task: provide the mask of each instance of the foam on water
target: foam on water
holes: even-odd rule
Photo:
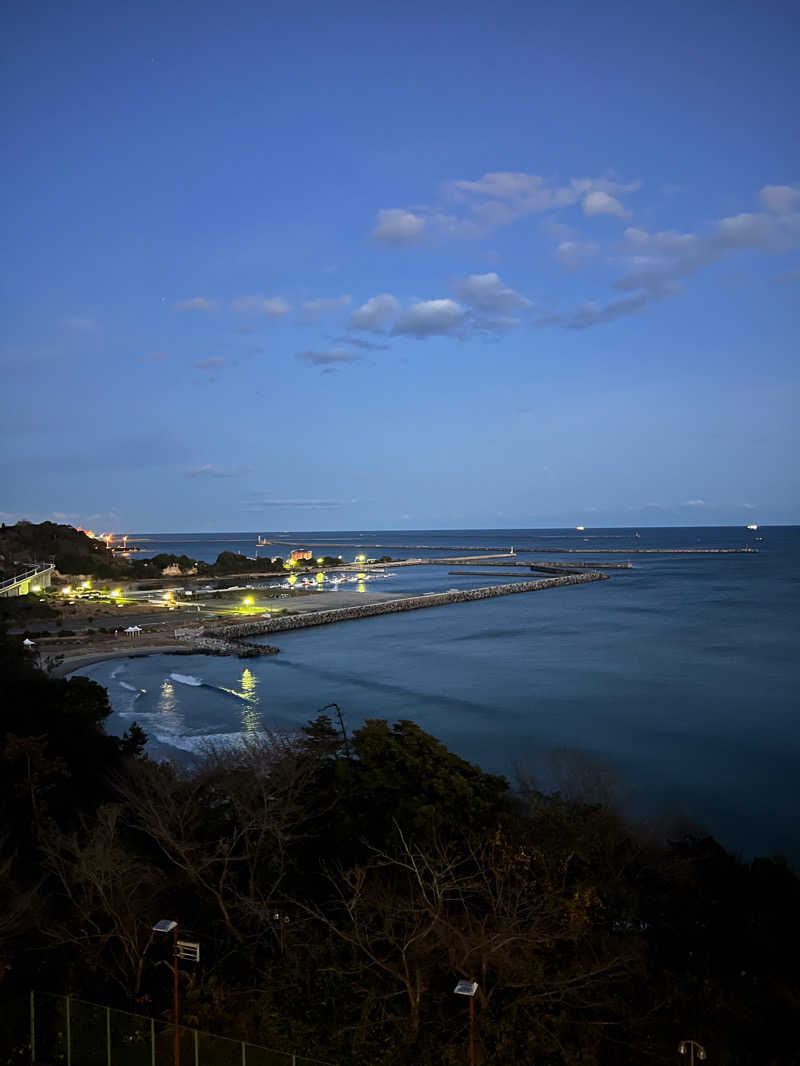
[[[178,673],[172,673],[169,675],[172,680],[182,684],[194,687],[201,687],[204,683],[203,679],[197,677],[192,675],[186,675]]]
[[[153,736],[160,742],[193,754],[202,754],[209,748],[233,749],[245,746],[260,734],[251,732],[207,733],[197,735],[175,734],[170,732],[160,733],[154,730]]]

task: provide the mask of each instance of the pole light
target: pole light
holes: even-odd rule
[[[705,1048],[700,1044],[693,1040],[685,1040],[680,1042],[678,1051],[680,1055],[690,1054],[690,1065],[694,1066],[695,1060],[695,1052],[698,1061],[702,1061],[707,1059]]]
[[[475,1043],[474,1039],[475,1033],[474,1008],[475,996],[479,987],[477,982],[473,980],[461,979],[458,982],[454,990],[454,994],[463,995],[469,997],[469,1062],[470,1066],[474,1066],[475,1060]]]
[[[178,951],[178,923],[173,920],[160,920],[152,927],[154,932],[168,934],[173,933],[173,987],[174,1041],[174,1066],[180,1066],[179,1014]]]

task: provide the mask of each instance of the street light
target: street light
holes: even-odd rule
[[[464,995],[469,997],[469,1062],[470,1066],[474,1066],[475,1059],[474,1056],[474,998],[479,987],[477,981],[463,979],[458,981],[454,991],[455,994]]]
[[[178,971],[178,923],[173,920],[160,920],[152,927],[154,932],[168,934],[173,932],[173,987],[174,1041],[174,1066],[179,1066],[180,1061],[179,1022],[179,994]]]
[[[685,1040],[680,1042],[678,1051],[680,1055],[690,1054],[690,1065],[694,1066],[695,1058],[695,1049],[697,1052],[697,1058],[700,1062],[706,1059],[706,1052],[704,1046],[693,1040]]]

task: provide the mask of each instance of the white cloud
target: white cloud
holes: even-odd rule
[[[399,304],[395,297],[390,294],[385,293],[373,297],[350,315],[349,320],[349,328],[376,332],[381,332],[384,324],[399,308]]]
[[[471,200],[493,205],[494,216],[498,224],[524,215],[571,206],[596,194],[613,199],[614,195],[623,195],[639,190],[641,182],[621,183],[605,178],[574,178],[562,185],[556,185],[542,176],[518,172],[491,172],[476,181],[454,181],[448,186],[454,192]],[[505,214],[497,209],[501,206],[505,206]]]
[[[541,176],[520,172],[490,172],[475,180],[456,180],[445,183],[444,194],[460,213],[427,206],[380,209],[371,235],[374,239],[396,246],[415,244],[427,237],[476,239],[485,236],[497,228],[527,215],[573,206],[584,200],[586,213],[603,213],[624,214],[624,209],[617,197],[636,191],[641,182],[621,183],[608,178],[575,178],[560,186]]]
[[[619,200],[604,191],[596,190],[589,193],[583,198],[582,207],[584,214],[588,216],[604,215],[613,215],[621,218],[629,216],[629,212],[625,209]]]
[[[682,506],[691,507],[698,507],[705,506],[705,501],[702,499],[690,499],[683,502]]]
[[[389,346],[382,343],[377,343],[360,338],[347,336],[347,335],[333,338],[335,342],[347,344],[368,351],[383,351],[388,350]]]
[[[576,269],[598,254],[599,246],[592,242],[584,242],[572,240],[560,241],[554,252],[555,257],[568,269]]]
[[[351,295],[342,295],[338,297],[328,298],[318,298],[305,301],[301,306],[301,317],[304,322],[316,322],[322,314],[337,310],[347,306],[351,303]]]
[[[647,292],[641,292],[632,296],[612,301],[604,305],[599,305],[593,302],[584,303],[574,311],[544,317],[536,321],[534,325],[557,325],[565,329],[582,330],[597,325],[611,322],[625,315],[642,311],[647,307],[651,297]]]
[[[174,309],[180,311],[215,312],[219,309],[217,301],[203,297],[197,296],[192,298],[179,301],[174,304]]]
[[[768,209],[779,214],[788,214],[800,210],[800,188],[792,186],[767,185],[762,188],[759,195],[762,202]]]
[[[226,359],[222,358],[211,358],[202,360],[195,363],[195,367],[201,369],[206,369],[219,368],[226,365]]]
[[[259,296],[251,296],[237,299],[232,303],[232,310],[236,312],[263,314],[276,319],[284,316],[291,311],[291,305],[282,297],[275,297],[267,298]]]
[[[228,478],[238,476],[242,471],[235,468],[223,468],[210,464],[206,464],[198,467],[189,468],[184,471],[184,476],[188,478]]]
[[[317,351],[308,349],[303,351],[296,353],[296,358],[316,366],[327,366],[337,364],[345,364],[361,361],[363,357],[354,353],[346,351],[342,349],[333,349],[325,351]]]
[[[644,288],[657,295],[664,295],[676,291],[679,279],[693,276],[701,269],[737,252],[751,250],[766,252],[787,250],[800,247],[800,211],[789,210],[793,205],[793,199],[784,195],[788,187],[767,186],[767,198],[777,209],[771,213],[746,212],[720,219],[709,233],[685,233],[674,231],[648,232],[631,226],[624,233],[629,271],[615,283],[615,287],[628,291]]]
[[[488,273],[483,275],[472,275],[454,282],[453,289],[457,296],[472,307],[487,313],[499,313],[532,306],[531,301],[512,289],[504,285],[497,273]]]
[[[414,243],[420,239],[425,229],[425,222],[423,218],[413,212],[398,208],[391,208],[378,210],[376,222],[371,234],[373,239],[385,243],[398,246]]]
[[[416,302],[397,316],[392,333],[412,335],[420,339],[430,336],[456,333],[463,324],[467,313],[459,304],[449,298]]]

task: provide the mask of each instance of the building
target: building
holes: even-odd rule
[[[309,560],[313,559],[313,554],[311,550],[300,549],[292,550],[290,557],[292,561],[296,561]]]

